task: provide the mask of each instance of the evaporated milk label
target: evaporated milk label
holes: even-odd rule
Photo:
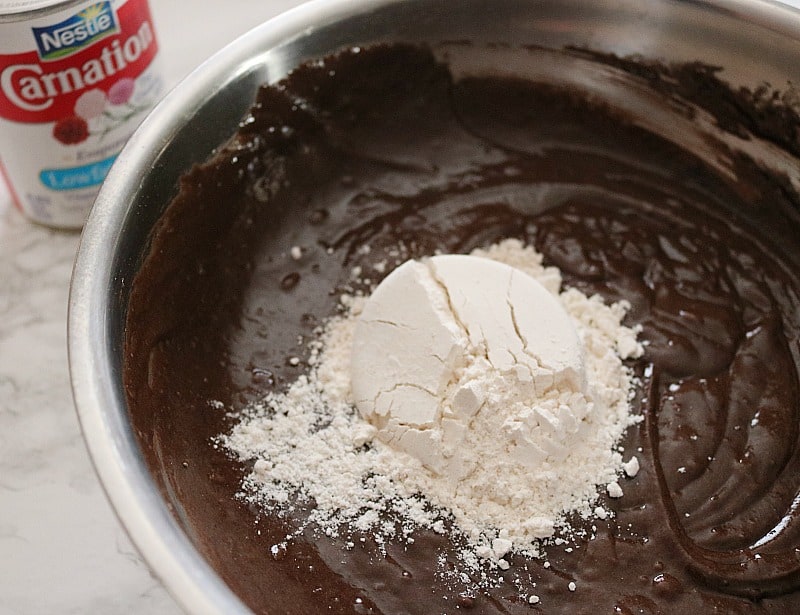
[[[0,24],[0,162],[19,206],[33,219],[57,226],[80,226],[97,191],[121,147],[160,95],[162,87],[160,75],[153,69],[158,46],[147,0],[84,2],[30,21]]]

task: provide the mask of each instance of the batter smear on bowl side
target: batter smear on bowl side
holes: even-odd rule
[[[496,60],[497,72],[484,70],[492,51],[455,44],[429,50],[399,44],[351,50],[300,67],[282,82],[261,89],[251,114],[212,160],[191,170],[159,223],[132,289],[128,312],[125,377],[130,413],[148,464],[182,525],[217,572],[250,607],[259,612],[486,613],[680,612],[793,613],[800,609],[800,562],[796,503],[800,489],[800,279],[800,201],[791,170],[797,168],[797,113],[787,95],[728,88],[716,71],[702,65],[666,66],[578,51],[516,50],[516,64]],[[393,275],[408,275],[408,285],[381,287]],[[526,61],[536,68],[536,81],[521,78]]]

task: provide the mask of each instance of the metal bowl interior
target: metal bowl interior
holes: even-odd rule
[[[163,482],[145,462],[130,423],[122,381],[124,325],[131,282],[147,250],[149,233],[177,190],[178,180],[193,164],[206,159],[235,132],[262,82],[275,82],[304,60],[329,54],[343,47],[386,41],[429,42],[456,41],[499,44],[512,49],[531,45],[555,49],[573,46],[624,56],[634,55],[667,62],[700,61],[723,68],[722,77],[731,84],[752,87],[766,81],[776,85],[800,81],[800,14],[787,7],[760,0],[713,0],[675,3],[669,0],[546,0],[534,3],[515,0],[366,0],[357,4],[346,0],[315,0],[254,29],[208,61],[174,90],[150,115],[124,149],[103,186],[84,231],[74,271],[69,313],[69,355],[74,395],[85,437],[98,473],[122,522],[152,568],[187,612],[232,613],[249,611],[244,602],[225,584],[197,548],[198,540],[179,519],[179,496],[166,497]]]

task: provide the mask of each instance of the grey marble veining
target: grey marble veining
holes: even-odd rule
[[[0,613],[175,613],[179,610],[158,581],[152,577],[113,514],[93,470],[81,435],[71,396],[66,355],[66,318],[69,277],[80,235],[73,232],[58,232],[28,223],[10,205],[4,192],[0,209],[0,403]]]

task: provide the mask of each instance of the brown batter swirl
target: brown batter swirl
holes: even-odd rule
[[[796,113],[765,94],[729,90],[707,66],[662,67],[577,51],[559,52],[563,61],[594,65],[634,91],[653,90],[680,127],[690,126],[698,109],[717,117],[717,125],[670,138],[601,93],[572,85],[494,76],[454,77],[428,50],[396,45],[352,52],[302,67],[277,86],[265,87],[237,136],[210,162],[189,172],[157,228],[134,285],[128,310],[125,377],[130,413],[148,464],[180,522],[212,565],[253,610],[272,613],[531,613],[800,612],[800,277],[800,198],[788,178],[797,174]],[[410,258],[441,251],[462,253],[506,237],[529,241],[564,273],[565,285],[633,305],[625,324],[641,325],[646,355],[631,365],[642,380],[632,404],[645,420],[627,433],[623,447],[642,462],[638,476],[623,481],[624,498],[603,502],[617,517],[576,523],[596,527],[596,538],[548,548],[548,562],[514,557],[504,583],[486,591],[442,573],[438,557],[454,562],[456,546],[450,538],[420,531],[413,545],[390,544],[384,556],[368,537],[353,549],[309,531],[285,550],[270,551],[297,521],[249,509],[233,497],[246,470],[213,447],[210,438],[231,428],[229,414],[269,390],[284,388],[303,371],[286,360],[302,353],[315,325],[336,311],[337,293],[350,287],[349,268],[385,260],[401,244]],[[723,143],[728,136],[746,137],[751,148],[781,148],[795,166],[774,170]],[[294,244],[306,248],[300,261],[288,255]],[[541,50],[529,50],[530,62],[542,61]],[[524,600],[528,593],[541,597],[535,606]],[[702,150],[686,150],[688,142],[703,144]]]

